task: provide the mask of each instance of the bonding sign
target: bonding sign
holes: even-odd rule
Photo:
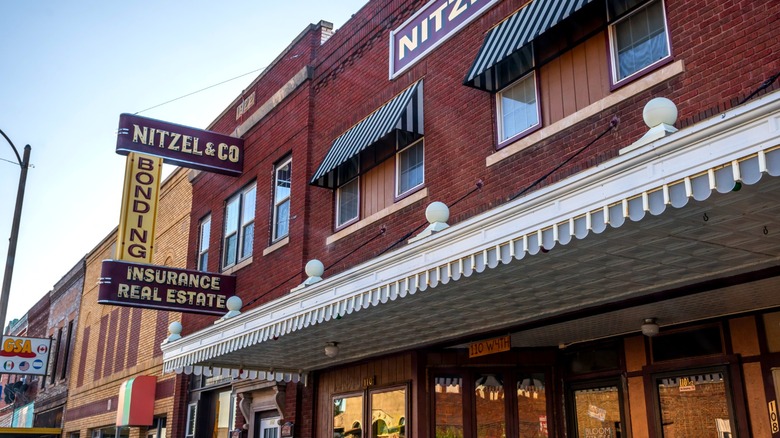
[[[46,375],[47,371],[51,343],[51,339],[45,338],[33,338],[9,336],[3,336],[2,349],[0,352],[0,360],[3,364],[0,368],[0,373],[13,374],[42,375]]]
[[[193,313],[224,315],[227,311],[226,302],[229,297],[235,295],[236,277],[198,271],[113,260],[103,260],[99,282],[98,303]]]
[[[150,263],[152,259],[157,211],[159,196],[162,165],[162,159],[135,153],[129,153],[126,163],[125,180],[121,210],[116,258],[121,260]]]
[[[134,152],[160,157],[167,163],[189,168],[235,176],[241,175],[243,167],[244,140],[217,133],[125,113],[120,115],[116,152],[122,155]]]
[[[454,35],[460,30],[498,2],[498,0],[432,0],[424,6],[398,28],[390,33],[390,59],[389,66],[390,80],[394,78],[421,59],[439,45]]]

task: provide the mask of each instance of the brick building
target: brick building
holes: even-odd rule
[[[662,0],[470,1],[372,0],[335,33],[325,22],[307,28],[209,128],[246,139],[244,173],[238,179],[204,173],[194,178],[187,267],[236,275],[244,306],[240,315],[214,324],[213,318],[183,316],[184,338],[164,345],[164,370],[177,372],[190,391],[170,430],[176,436],[326,437],[771,436],[778,434],[776,410],[780,365],[779,225],[780,123],[778,4],[767,1]]]
[[[62,435],[69,438],[84,437],[101,438],[118,436],[159,438],[166,436],[167,420],[173,416],[175,376],[162,374],[162,357],[160,345],[166,336],[169,324],[180,319],[180,313],[98,304],[97,293],[102,261],[114,258],[116,247],[116,229],[107,236],[86,256],[85,279],[74,345],[68,396]],[[186,246],[191,198],[191,190],[186,169],[177,169],[161,183],[156,230],[153,263],[173,267],[183,267],[186,260]],[[132,393],[133,403],[153,403],[154,423],[143,427],[116,427],[120,388],[140,376],[153,376],[156,380],[153,393],[140,394],[136,391]]]

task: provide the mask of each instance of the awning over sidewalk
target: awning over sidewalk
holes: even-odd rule
[[[716,278],[780,265],[780,178],[780,131],[780,93],[774,93],[717,117],[681,131],[513,201],[323,281],[163,346],[165,372],[182,371],[191,366],[235,370],[236,375],[252,370],[264,372],[265,376],[298,375],[334,364],[519,326],[572,311],[618,302]],[[749,309],[780,305],[780,296],[774,294],[730,304],[730,308]],[[325,342],[339,341],[339,355],[333,359],[322,354]],[[638,326],[610,327],[603,335],[638,330]],[[581,333],[562,333],[558,342],[569,342]]]

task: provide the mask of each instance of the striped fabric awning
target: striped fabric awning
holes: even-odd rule
[[[341,165],[376,143],[395,130],[400,130],[412,133],[420,136],[424,134],[423,125],[423,117],[422,80],[416,82],[341,135],[334,141],[329,151],[312,178],[310,184],[326,187],[335,187],[335,176],[334,171]]]
[[[519,52],[531,53],[525,46],[552,27],[566,18],[590,2],[592,0],[533,0],[488,32],[463,84],[489,91],[496,91],[496,82],[495,67],[503,61],[508,59]]]

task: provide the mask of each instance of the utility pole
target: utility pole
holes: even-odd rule
[[[24,195],[31,148],[29,144],[24,147],[23,158],[20,158],[18,151],[13,143],[1,129],[0,132],[12,148],[21,167],[21,171],[16,200],[7,257],[2,287],[0,294],[0,324],[3,324],[3,335],[5,331],[5,322],[9,297],[16,250]]]

